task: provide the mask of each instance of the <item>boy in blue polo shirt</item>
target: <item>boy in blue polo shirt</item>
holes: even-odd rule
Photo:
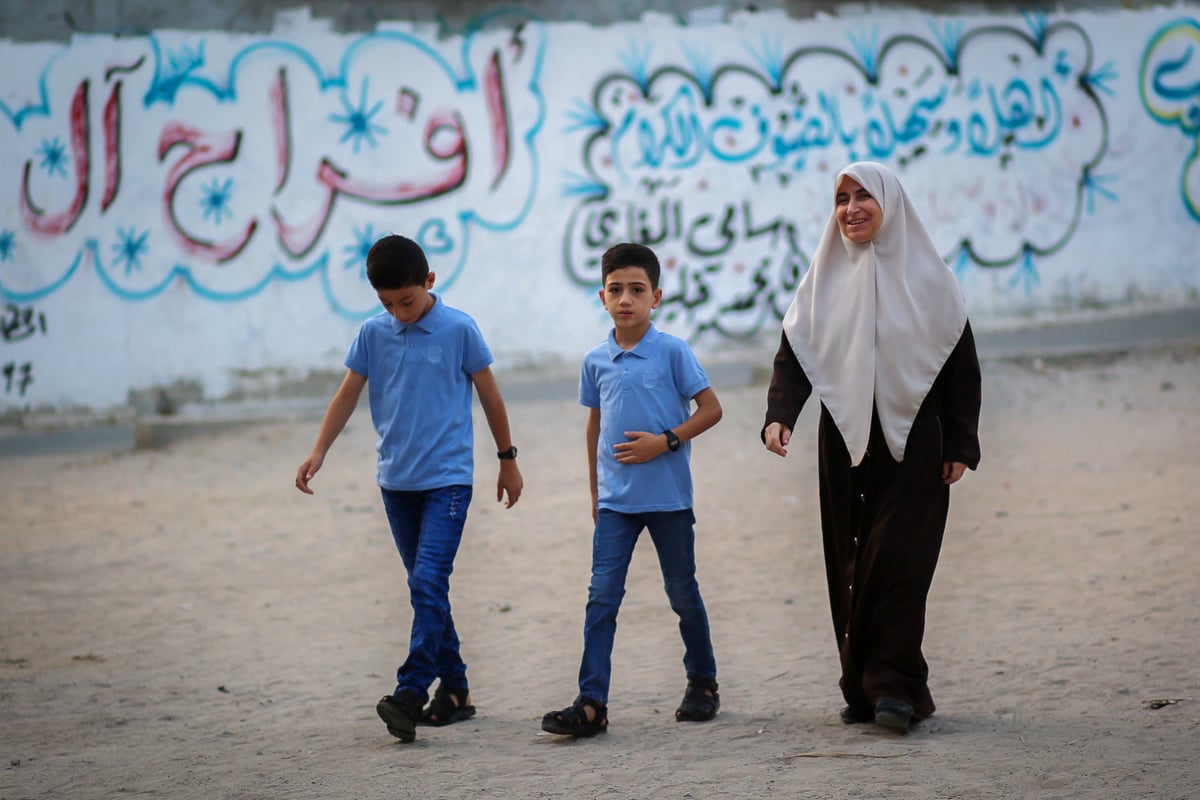
[[[431,290],[436,279],[421,248],[410,239],[392,234],[377,241],[367,255],[367,276],[385,310],[365,321],[347,352],[345,378],[328,407],[312,451],[296,472],[295,487],[311,495],[309,484],[357,405],[363,387],[369,384],[370,413],[377,433],[378,481],[393,537],[407,572],[413,615],[408,656],[397,672],[395,691],[378,702],[377,711],[391,734],[404,742],[415,741],[415,724],[445,725],[471,717],[475,713],[448,598],[449,580],[472,495],[473,475],[472,386],[478,395],[500,457],[496,499],[510,507],[518,501],[523,487],[504,402],[490,367],[492,355],[470,315],[448,306]],[[440,685],[426,708],[428,689],[436,677]]]
[[[570,707],[543,715],[542,730],[583,738],[607,731],[607,707],[616,621],[634,548],[641,531],[647,528],[656,549],[670,605],[677,615],[685,652],[683,660],[688,684],[676,720],[704,721],[712,719],[719,709],[717,674],[706,611],[696,582],[690,441],[720,421],[723,409],[700,364],[684,340],[656,330],[650,316],[661,301],[660,265],[653,251],[639,244],[625,243],[610,247],[601,258],[602,281],[600,298],[615,324],[606,341],[585,354],[578,391],[581,404],[589,408],[586,432],[594,528],[591,577],[586,608],[578,697]],[[691,400],[697,408],[689,414]]]

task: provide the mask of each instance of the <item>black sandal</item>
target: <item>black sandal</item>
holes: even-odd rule
[[[690,679],[682,701],[675,715],[677,721],[707,721],[714,718],[720,706],[720,700],[717,681],[710,679]]]
[[[476,711],[475,707],[467,702],[469,698],[469,688],[452,688],[440,683],[432,699],[421,715],[421,724],[440,727],[471,718],[475,715]]]
[[[396,695],[383,696],[377,704],[376,709],[379,716],[386,724],[388,732],[405,743],[412,743],[416,737],[416,723],[421,715],[421,705],[420,700],[413,692],[405,690]]]
[[[573,705],[560,711],[548,712],[542,719],[542,730],[554,734],[578,737],[589,737],[606,732],[608,724],[606,705],[579,695]],[[590,706],[594,712],[594,719],[588,720],[586,708]]]

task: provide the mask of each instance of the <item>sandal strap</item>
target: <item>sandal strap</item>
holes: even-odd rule
[[[719,708],[720,703],[717,682],[713,679],[689,679],[683,698],[676,712],[677,719],[694,720],[692,719],[704,720],[711,719]]]
[[[573,707],[578,708],[582,711],[583,707],[590,706],[595,712],[596,722],[607,717],[607,706],[599,701],[580,695],[575,700]]]
[[[465,707],[470,690],[466,687],[449,687],[440,683],[425,713],[441,719],[445,718],[460,708]]]
[[[564,708],[555,715],[565,726],[574,727],[585,725],[590,723],[582,706],[573,705]]]
[[[420,697],[413,690],[402,690],[390,697],[390,702],[402,704],[410,717],[415,720],[420,718],[423,704]],[[388,701],[388,696],[382,699]]]
[[[440,683],[434,695],[434,701],[446,701],[453,697],[452,702],[456,702],[459,707],[465,705],[469,695],[469,688],[465,687],[449,687]]]
[[[547,713],[542,720],[542,729],[547,732],[559,735],[568,735],[576,737],[589,737],[606,732],[608,725],[607,708],[605,704],[591,698],[577,696],[572,705],[561,710]],[[589,706],[593,710],[594,718],[589,720],[587,715]]]
[[[575,700],[570,710],[577,724],[590,725],[601,725],[607,721],[607,706],[591,698],[580,695]],[[585,708],[589,706],[594,710],[594,718],[589,721]]]
[[[572,705],[552,714],[564,724],[573,727],[595,725],[601,725],[607,722],[607,709],[606,705],[588,697],[578,696],[574,701]],[[594,710],[594,719],[589,719],[585,709],[589,706]]]

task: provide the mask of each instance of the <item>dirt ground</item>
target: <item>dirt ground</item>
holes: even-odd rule
[[[478,713],[474,720],[443,728],[420,728],[416,744],[404,745],[389,736],[373,711],[405,650],[410,614],[402,567],[390,540],[373,477],[373,434],[361,410],[332,452],[310,498],[292,488],[293,474],[316,434],[315,422],[264,423],[176,441],[163,449],[0,458],[0,799],[41,798],[738,798],[1200,798],[1200,445],[1200,350],[1177,347],[1121,357],[985,362],[982,465],[954,488],[946,542],[930,599],[926,648],[938,713],[905,736],[840,723],[836,652],[823,580],[816,506],[816,404],[805,410],[786,461],[767,453],[758,442],[766,385],[720,389],[725,420],[694,443],[700,582],[712,619],[723,705],[713,723],[680,725],[672,717],[684,687],[680,642],[648,542],[638,544],[617,637],[608,735],[578,742],[541,733],[540,716],[574,698],[589,566],[590,530],[582,409],[569,399],[509,403],[527,493],[511,511],[494,502],[495,460],[487,434],[478,436],[478,485],[451,592]]]

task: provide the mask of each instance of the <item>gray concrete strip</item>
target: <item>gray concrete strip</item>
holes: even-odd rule
[[[1200,344],[1200,305],[1151,313],[1099,318],[1002,331],[976,331],[977,346],[981,359],[1117,353],[1180,344]]]
[[[69,455],[87,452],[114,451],[128,451],[135,448],[134,423],[127,422],[116,425],[81,427],[49,431],[22,431],[0,434],[0,458],[6,458],[41,455]]]

